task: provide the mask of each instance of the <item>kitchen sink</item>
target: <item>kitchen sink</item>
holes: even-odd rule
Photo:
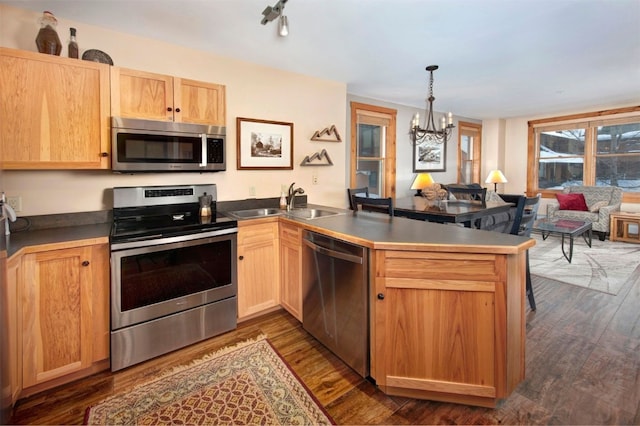
[[[255,208],[257,209],[252,209],[228,212],[229,215],[239,219],[260,218],[260,217],[275,216],[282,215],[284,211],[277,208]]]
[[[324,217],[332,216],[341,214],[345,214],[344,213],[328,210],[313,208],[298,208],[286,213],[296,218],[305,219],[314,219]]]

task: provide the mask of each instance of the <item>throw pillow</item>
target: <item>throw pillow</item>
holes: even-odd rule
[[[590,206],[589,207],[589,211],[592,212],[599,212],[600,208],[608,205],[608,202],[604,200],[603,201],[599,201],[594,203]]]
[[[576,193],[562,194],[560,193],[555,195],[559,203],[559,209],[562,210],[587,211],[589,211],[583,193]]]

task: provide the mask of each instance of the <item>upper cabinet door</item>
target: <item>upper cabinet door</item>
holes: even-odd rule
[[[174,121],[173,77],[164,75],[116,67],[111,68],[111,110],[112,116],[167,121]]]
[[[179,121],[193,123],[211,125],[225,126],[226,119],[225,114],[225,86],[217,84],[201,82],[192,80],[176,78],[174,80],[174,102],[176,106],[175,121]]]
[[[109,153],[109,65],[5,48],[0,48],[0,142],[3,155],[2,164],[6,169],[106,169],[110,168]]]
[[[166,121],[171,121],[223,126],[225,125],[225,86],[216,84],[121,68],[113,67],[111,73],[111,110],[113,116]]]

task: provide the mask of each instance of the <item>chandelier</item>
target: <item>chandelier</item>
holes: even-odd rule
[[[420,128],[420,118],[418,113],[414,114],[411,124],[410,134],[413,146],[426,142],[441,144],[446,142],[450,137],[454,127],[453,120],[453,116],[450,111],[446,116],[441,117],[439,131],[435,126],[433,114],[433,102],[435,99],[433,95],[433,72],[439,68],[437,65],[430,65],[425,68],[430,73],[429,88],[429,96],[427,100],[428,103],[423,126]]]

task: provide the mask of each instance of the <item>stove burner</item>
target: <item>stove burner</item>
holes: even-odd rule
[[[216,201],[211,202],[211,216],[200,217],[200,207],[198,197],[204,193],[216,194],[215,185],[194,185],[192,186],[164,187],[156,187],[114,188],[114,204],[122,207],[114,207],[113,214],[114,220],[110,237],[111,242],[126,242],[194,234],[208,231],[229,229],[237,227],[237,221],[216,212]]]

